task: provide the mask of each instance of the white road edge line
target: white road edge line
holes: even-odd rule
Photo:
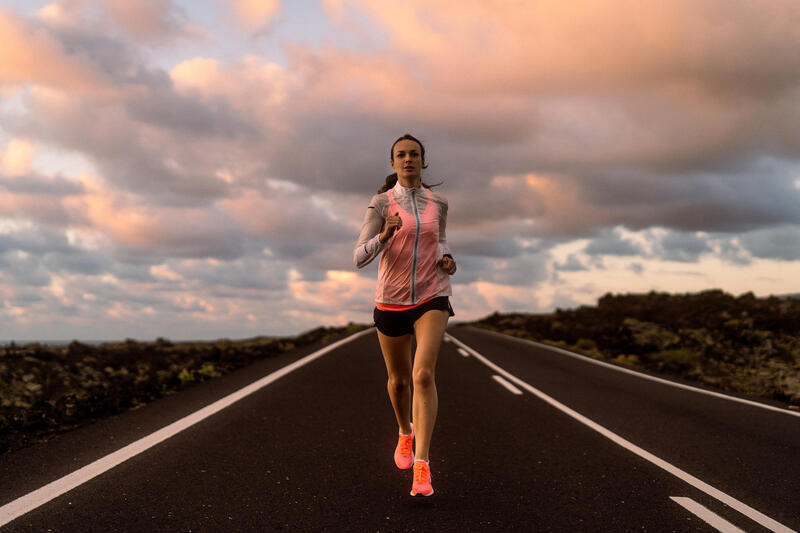
[[[522,391],[507,381],[502,377],[498,375],[493,375],[492,378],[504,387],[511,392],[516,395],[522,395],[523,393]]]
[[[469,357],[469,353],[465,350],[462,348],[458,348],[458,352],[463,356],[465,357]]]
[[[686,509],[717,530],[723,533],[745,533],[745,531],[737,527],[699,503],[688,497],[677,497],[671,496],[670,499],[674,501]]]
[[[474,357],[499,374],[520,387],[527,390],[554,407],[604,436],[617,444],[668,472],[696,488],[738,511],[766,528],[778,533],[797,533],[786,526],[697,478],[636,445],[565,405],[506,371],[485,357],[456,338],[450,335],[453,342],[470,352]]]
[[[753,406],[797,417],[800,417],[800,411],[793,411],[758,402],[732,396],[668,380],[615,365],[586,356],[568,351],[554,346],[504,334],[494,331],[482,329],[482,331],[545,349],[581,360],[642,378],[679,388]]]
[[[375,328],[369,328],[338,341],[298,360],[220,399],[209,405],[170,424],[157,431],[99,459],[67,475],[0,507],[0,527],[29,512],[57,497],[105,472],[214,414],[312,361],[345,344],[370,332]]]

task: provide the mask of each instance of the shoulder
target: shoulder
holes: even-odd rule
[[[389,202],[388,193],[380,193],[373,196],[369,204],[369,208],[373,208],[381,212],[385,209]]]
[[[432,199],[438,204],[444,207],[448,207],[448,201],[446,197],[440,193],[437,192],[432,189],[428,189],[427,191]]]

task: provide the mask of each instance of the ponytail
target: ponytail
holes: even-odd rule
[[[384,185],[378,190],[378,194],[383,193],[393,188],[398,181],[398,177],[397,173],[393,173],[386,177]]]
[[[378,190],[378,194],[383,193],[393,188],[396,184],[398,180],[398,176],[396,172],[386,177],[384,185]],[[429,185],[421,181],[422,186],[428,189],[435,187],[442,184],[444,182],[440,182],[436,184]]]

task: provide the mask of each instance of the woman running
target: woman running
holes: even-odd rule
[[[399,427],[399,440],[393,457],[399,469],[413,468],[412,496],[419,494],[426,496],[433,494],[429,463],[429,447],[438,408],[438,398],[435,383],[435,368],[439,350],[449,317],[454,315],[448,298],[452,293],[449,276],[456,272],[456,264],[446,243],[445,230],[448,206],[447,201],[421,181],[421,170],[426,167],[424,145],[408,133],[395,141],[390,150],[390,163],[396,173],[387,177],[386,182],[370,202],[354,254],[354,261],[358,268],[365,267],[380,253],[374,320],[388,375],[388,392]],[[416,336],[417,346],[412,365],[412,335]],[[416,446],[413,455],[411,448],[416,437]]]

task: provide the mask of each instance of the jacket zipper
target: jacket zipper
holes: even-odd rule
[[[416,201],[416,190],[412,190],[411,193],[412,205],[416,223],[412,261],[411,282],[411,303],[412,305],[416,304],[416,289],[415,291],[417,274],[417,261],[419,245],[420,230],[421,222]]]

